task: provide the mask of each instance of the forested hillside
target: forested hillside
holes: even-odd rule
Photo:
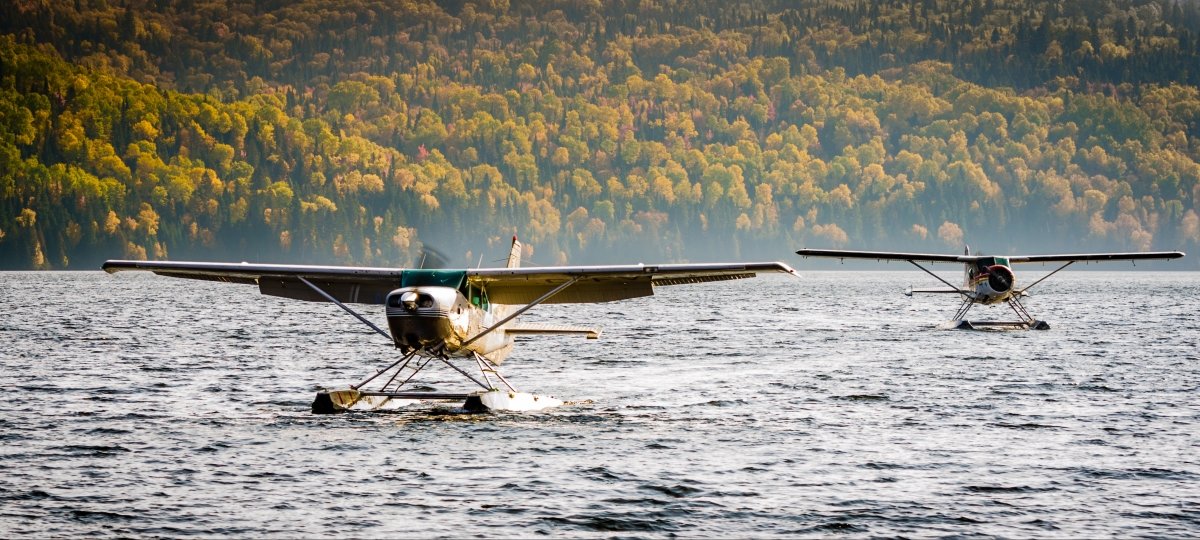
[[[0,3],[0,268],[95,268],[105,258],[223,259],[389,265],[411,265],[427,242],[459,264],[491,263],[514,233],[533,245],[532,261],[540,264],[758,258],[785,259],[798,246],[959,250],[964,242],[989,251],[1182,249],[1195,252],[1200,240],[1200,0],[1040,1],[1025,0],[753,1],[741,2],[643,1],[127,0],[15,1]]]

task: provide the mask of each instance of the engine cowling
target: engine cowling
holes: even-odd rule
[[[1012,290],[1015,284],[1015,274],[1009,267],[1002,265],[994,265],[987,268],[987,286],[992,294],[1003,294]]]
[[[419,349],[443,343],[452,345],[463,339],[468,330],[468,305],[460,292],[451,287],[433,286],[397,288],[388,295],[386,312],[390,331],[397,347],[406,352],[413,349]]]

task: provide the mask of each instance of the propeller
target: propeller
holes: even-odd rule
[[[443,269],[447,267],[447,258],[438,250],[427,244],[423,244],[421,253],[418,258],[417,269]]]
[[[988,268],[988,278],[989,286],[994,290],[998,292],[1005,292],[1012,288],[1015,276],[1010,269],[1002,265],[995,265]]]

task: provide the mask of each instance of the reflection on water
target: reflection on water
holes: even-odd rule
[[[168,279],[146,274],[0,273],[0,387],[7,398],[0,426],[0,530],[26,535],[483,536],[580,535],[689,536],[906,535],[977,534],[1007,536],[1192,536],[1200,532],[1200,406],[1195,399],[1200,381],[1200,276],[1190,273],[1064,273],[1043,284],[1027,306],[1055,327],[1048,332],[961,332],[934,329],[957,307],[947,296],[904,298],[902,287],[929,281],[917,272],[831,272],[662,288],[654,298],[587,306],[543,306],[528,319],[603,326],[600,341],[551,337],[521,339],[504,375],[524,390],[548,393],[579,404],[536,414],[463,414],[440,407],[385,414],[310,415],[307,409],[317,388],[350,384],[395,359],[387,342],[332,306],[259,296],[253,287]],[[445,368],[428,373],[423,383],[444,390],[462,388]],[[1004,308],[978,308],[972,314],[1005,317]]]

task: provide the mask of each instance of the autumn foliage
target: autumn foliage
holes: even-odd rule
[[[534,263],[787,257],[798,246],[957,249],[965,242],[991,249],[1195,249],[1200,242],[1200,41],[1200,5],[1193,1],[1076,1],[942,0],[751,2],[382,1],[378,0],[227,2],[202,0],[18,2],[0,5],[0,268],[93,268],[105,258],[237,259],[384,265],[413,265],[423,243],[435,244],[457,264],[476,264],[481,254],[497,255],[514,232],[536,247]]]

